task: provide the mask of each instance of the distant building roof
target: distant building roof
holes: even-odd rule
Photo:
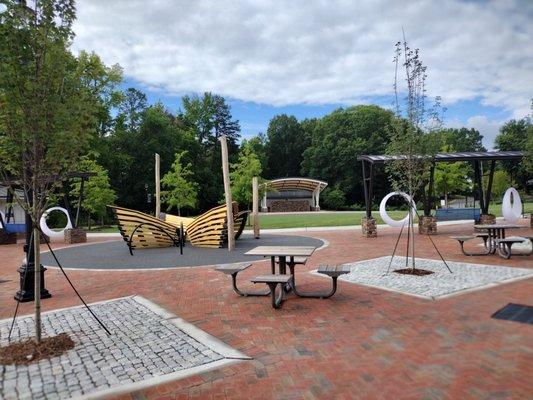
[[[474,161],[501,160],[518,160],[524,157],[524,153],[521,151],[492,151],[490,152],[472,152],[450,153],[439,153],[435,154],[435,160],[439,162]],[[356,159],[373,163],[381,163],[389,161],[405,159],[408,157],[404,155],[361,155]]]
[[[313,191],[317,189],[321,191],[329,184],[323,181],[309,178],[297,177],[292,177],[290,178],[281,178],[272,180],[264,184],[269,189],[273,189],[277,191],[291,191],[304,190]]]

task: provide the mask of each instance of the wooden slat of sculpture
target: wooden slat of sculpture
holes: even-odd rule
[[[176,227],[147,214],[141,212],[120,207],[109,206],[113,211],[117,220],[118,227],[124,241],[128,242],[133,231],[138,227],[133,236],[131,243],[132,248],[142,247],[146,248],[155,247],[168,247],[175,244],[171,238],[176,238]],[[152,226],[156,226],[168,234],[165,234]],[[148,224],[154,225],[143,225],[139,227],[140,224]]]
[[[187,237],[193,245],[201,247],[213,247],[220,248],[223,244],[226,227],[226,218],[227,214],[225,205],[221,205],[210,210],[196,218],[193,222],[190,223],[187,229]]]
[[[186,240],[190,241],[194,246],[203,247],[208,247],[221,248],[227,240],[227,225],[226,220],[227,216],[225,204],[211,209],[196,218],[191,218],[181,217],[169,214],[164,214],[164,221],[176,227],[183,223],[186,233]],[[235,239],[238,239],[243,232],[249,211],[245,211],[240,213],[234,212],[234,225],[236,228]],[[237,209],[237,203],[233,202],[234,211]]]
[[[165,213],[163,218],[161,219],[164,221],[174,226],[179,228],[181,223],[182,224],[185,230],[191,222],[192,223],[195,219],[196,218],[183,217]]]

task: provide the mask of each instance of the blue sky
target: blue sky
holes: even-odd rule
[[[175,111],[183,94],[210,92],[224,96],[231,103],[233,115],[240,120],[245,137],[265,130],[271,117],[281,113],[293,114],[299,119],[322,116],[341,106],[368,103],[388,106],[393,93],[394,66],[392,62],[395,43],[401,40],[403,31],[411,47],[420,49],[421,59],[428,69],[427,87],[429,99],[440,95],[446,108],[445,125],[452,127],[475,127],[485,136],[484,145],[490,149],[501,125],[511,118],[521,118],[530,114],[533,87],[533,1],[507,0],[468,1],[450,0],[439,2],[432,0],[373,0],[357,1],[335,0],[194,0],[152,0],[79,0],[73,50],[95,51],[107,65],[120,64],[126,79],[125,86],[133,86],[148,93],[151,103],[160,100],[170,109]]]
[[[277,106],[228,98],[228,103],[231,107],[232,116],[240,122],[242,138],[248,138],[261,132],[266,133],[269,122],[274,116],[282,114],[293,115],[299,120],[309,118],[322,117],[340,107],[346,107],[351,104],[336,103],[316,105],[304,104],[296,104],[284,106]],[[445,119],[445,125],[453,127],[476,127],[485,135],[484,143],[487,148],[492,148],[493,139],[497,133],[502,121],[507,121],[513,117],[512,113],[502,107],[482,105],[480,97],[472,100],[458,101],[452,104],[446,104]],[[182,107],[181,102],[181,95],[173,95],[167,94],[160,90],[152,90],[130,78],[127,77],[121,86],[124,90],[129,87],[134,87],[146,93],[150,105],[161,101],[173,114]],[[372,98],[368,98],[359,104],[375,104],[389,109],[393,100],[392,96],[376,96]],[[480,115],[487,119],[476,123],[470,119]]]

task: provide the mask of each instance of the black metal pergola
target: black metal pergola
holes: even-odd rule
[[[443,162],[472,162],[474,167],[474,201],[479,200],[480,207],[483,214],[487,214],[491,197],[493,178],[495,169],[496,161],[500,161],[521,160],[524,156],[523,152],[519,151],[493,151],[489,152],[472,152],[450,153],[438,153],[431,157],[432,162],[430,167],[428,192],[425,196],[424,207],[424,214],[429,215],[433,198],[434,172],[436,163]],[[372,217],[371,210],[373,195],[373,173],[375,164],[382,164],[389,161],[408,159],[405,155],[362,155],[356,158],[362,162],[363,180],[366,214],[367,219]],[[482,178],[483,174],[482,165],[484,161],[490,162],[489,169],[487,187],[484,194],[482,183]]]

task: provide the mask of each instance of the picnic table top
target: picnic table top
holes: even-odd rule
[[[309,246],[258,246],[243,254],[247,255],[251,255],[274,256],[311,256],[315,250],[315,247]]]
[[[514,224],[505,224],[499,223],[501,224],[476,224],[475,223],[474,228],[479,229],[513,229],[522,228],[522,226]]]

